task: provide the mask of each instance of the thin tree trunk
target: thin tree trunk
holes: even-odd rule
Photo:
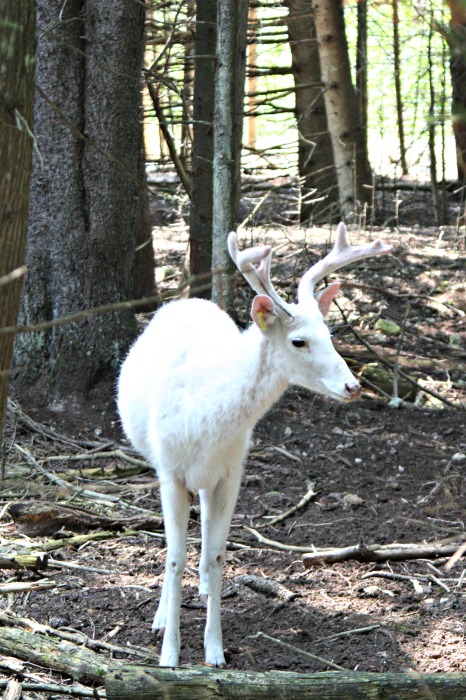
[[[215,81],[213,190],[213,216],[212,221],[213,235],[212,248],[213,278],[212,299],[223,308],[230,308],[232,304],[232,290],[230,281],[232,265],[228,254],[226,241],[228,232],[235,226],[240,190],[240,165],[244,94],[246,40],[248,9],[248,0],[239,0],[234,3],[220,2],[218,6],[217,37],[217,65]]]
[[[429,104],[429,124],[428,128],[429,142],[430,168],[431,182],[433,202],[436,221],[436,225],[439,226],[443,224],[443,215],[441,203],[441,199],[438,187],[437,178],[436,132],[435,113],[436,96],[435,92],[433,71],[432,48],[432,38],[434,30],[433,25],[433,17],[431,11],[429,30],[428,44],[427,49],[429,92],[430,101]]]
[[[400,159],[402,174],[406,175],[408,171],[406,159],[406,152],[404,130],[404,120],[401,81],[400,41],[399,40],[399,23],[398,0],[392,0],[393,14],[392,18],[393,26],[393,44],[394,66],[394,74],[396,101],[397,121],[400,149]]]
[[[256,107],[257,99],[253,94],[257,92],[258,82],[258,78],[254,70],[257,64],[258,55],[257,46],[257,37],[258,39],[257,27],[259,14],[257,6],[251,6],[249,10],[249,21],[252,27],[249,36],[247,56],[247,67],[248,71],[247,88],[248,95],[247,106],[247,144],[250,149],[255,149],[257,137],[257,119],[254,114]],[[249,74],[252,69],[253,73]]]
[[[3,4],[0,26],[0,82],[1,88],[0,111],[0,192],[0,327],[14,326],[17,322],[21,291],[26,244],[31,156],[33,140],[33,121],[35,48],[35,0],[25,0],[21,3],[10,0]],[[3,464],[2,451],[10,368],[12,362],[15,336],[11,334],[0,335],[0,462],[2,466],[1,480],[3,477]]]
[[[197,7],[195,43],[194,99],[193,110],[193,147],[191,184],[190,239],[190,273],[193,277],[210,273],[212,265],[213,171],[213,127],[215,68],[217,9],[217,0],[198,0]],[[210,298],[210,289],[199,292],[195,292],[195,280],[190,289],[190,295]]]
[[[289,11],[288,29],[292,59],[292,69],[295,86],[295,107],[298,130],[298,165],[301,187],[300,221],[331,220],[333,210],[338,209],[338,188],[331,141],[328,124],[323,89],[318,45],[317,43],[312,0],[285,0]]]
[[[364,204],[370,204],[369,190],[364,185],[372,185],[372,178],[359,119],[356,93],[352,81],[344,21],[342,0],[318,0],[314,7],[314,13],[323,82],[325,91],[324,96],[337,176],[341,211],[344,218],[353,219],[363,210]]]
[[[367,53],[367,37],[368,33],[367,26],[368,14],[367,0],[359,0],[357,4],[357,39],[356,62],[356,88],[358,103],[358,110],[364,147],[367,151],[367,109],[368,105],[367,94],[367,68],[368,64]]]

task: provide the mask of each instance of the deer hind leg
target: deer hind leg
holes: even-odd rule
[[[225,555],[226,542],[237,498],[241,477],[241,469],[221,480],[214,489],[200,491],[202,535],[202,547],[200,567],[200,584],[199,591],[201,598],[207,597],[207,619],[204,637],[205,661],[213,666],[222,667],[226,666],[224,657],[221,624],[221,588],[222,574]]]
[[[167,481],[161,484],[160,489],[167,547],[165,575],[159,605],[153,621],[152,631],[158,630],[164,633],[161,653],[159,662],[160,666],[174,667],[179,664],[180,636],[179,628],[180,616],[182,577],[186,564],[186,541],[189,513],[190,495],[184,484],[179,481]]]

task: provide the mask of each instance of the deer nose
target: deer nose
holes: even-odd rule
[[[347,383],[346,385],[345,383],[345,391],[350,400],[351,400],[355,399],[359,397],[361,392],[361,388],[360,384],[355,382],[355,383],[351,384]]]

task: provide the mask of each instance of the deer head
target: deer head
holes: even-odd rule
[[[303,276],[298,288],[298,300],[296,304],[288,304],[278,295],[271,281],[271,269],[272,249],[269,245],[250,248],[240,252],[237,243],[236,234],[232,231],[228,237],[229,252],[237,267],[257,294],[253,301],[251,315],[254,322],[261,332],[276,360],[275,365],[290,382],[344,402],[350,401],[359,396],[360,386],[343,359],[334,349],[330,332],[324,320],[332,302],[340,287],[340,282],[335,282],[315,293],[316,284],[329,274],[353,262],[369,257],[389,253],[393,248],[379,240],[360,246],[352,246],[347,241],[345,224],[340,223],[337,229],[335,244],[330,253],[311,267]]]

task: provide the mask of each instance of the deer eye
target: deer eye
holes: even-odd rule
[[[296,338],[297,339],[293,339],[292,342],[293,346],[297,348],[301,348],[306,346],[306,342],[304,339]]]

